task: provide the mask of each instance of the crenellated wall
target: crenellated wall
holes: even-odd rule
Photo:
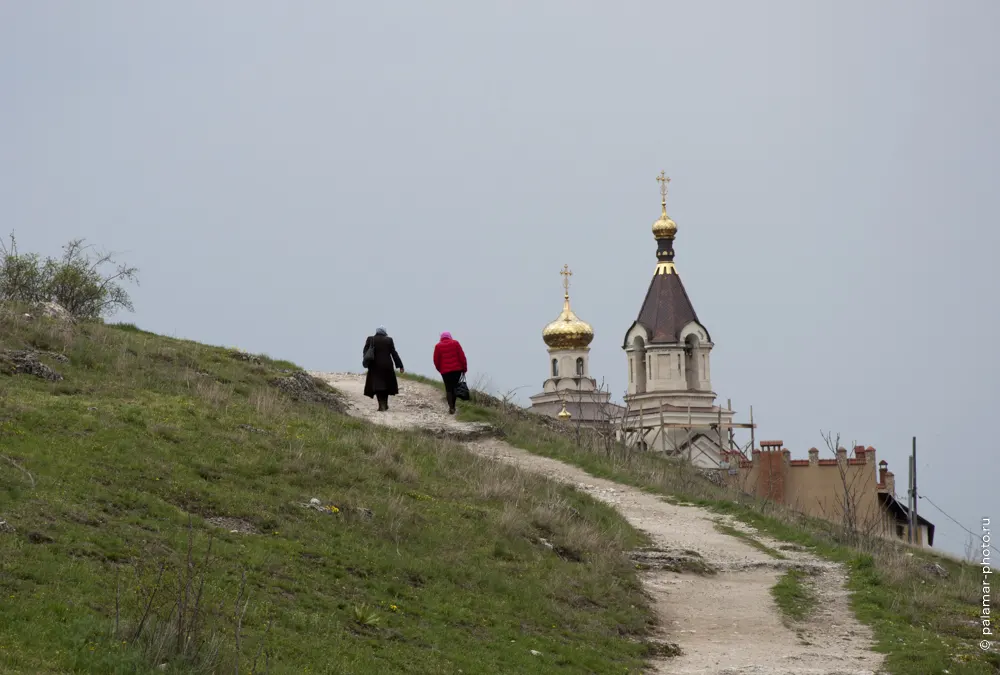
[[[894,491],[894,477],[884,464],[876,477],[876,453],[873,447],[856,446],[850,458],[846,449],[839,447],[835,458],[820,459],[816,447],[809,450],[809,459],[793,461],[789,450],[782,448],[782,441],[762,441],[760,449],[753,450],[751,462],[736,453],[730,454],[730,460],[738,472],[725,476],[729,484],[755,496],[780,503],[802,513],[837,523],[844,523],[853,508],[853,521],[861,531],[878,531],[882,534],[893,527],[880,503],[879,493],[888,491],[891,496]]]

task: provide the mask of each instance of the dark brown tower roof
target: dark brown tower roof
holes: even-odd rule
[[[675,252],[673,246],[677,230],[676,224],[666,213],[666,186],[670,179],[662,172],[657,179],[661,184],[661,216],[654,224],[652,230],[657,243],[657,266],[636,323],[641,324],[647,331],[650,343],[678,343],[683,328],[692,321],[698,323],[708,336],[708,331],[699,321],[674,264]],[[627,349],[628,345],[623,343],[623,348]]]
[[[675,269],[671,269],[664,274],[659,268],[654,275],[637,320],[646,330],[650,336],[650,343],[678,343],[681,330],[692,321],[700,323],[682,282]]]

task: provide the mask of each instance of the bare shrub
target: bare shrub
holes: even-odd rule
[[[227,408],[233,396],[233,390],[231,385],[224,385],[216,381],[201,377],[195,383],[195,391],[198,397],[214,408]]]
[[[251,406],[255,409],[257,413],[263,417],[273,417],[284,413],[287,407],[281,397],[274,389],[267,387],[260,387],[251,392],[249,399]]]
[[[527,482],[529,477],[520,470],[497,462],[481,460],[476,463],[476,474],[474,478],[477,492],[482,499],[497,499],[515,503],[524,497],[527,489]]]
[[[561,497],[551,493],[544,501],[535,505],[531,512],[531,523],[549,537],[556,553],[569,560],[580,562],[617,556],[621,555],[620,543],[608,538],[593,524],[576,516],[574,509]]]
[[[531,532],[531,524],[523,509],[515,502],[511,501],[504,504],[502,511],[500,511],[497,517],[497,525],[500,531],[510,537],[515,538],[526,538],[530,536]]]
[[[189,517],[187,547],[172,559],[166,558],[157,562],[139,561],[134,566],[134,597],[130,598],[128,584],[122,578],[122,569],[116,569],[115,590],[111,635],[116,643],[137,649],[150,668],[176,665],[189,673],[214,673],[225,667],[238,673],[246,644],[243,623],[249,604],[246,575],[242,575],[231,614],[225,611],[225,602],[214,607],[208,599],[207,576],[217,561],[211,557],[212,541],[211,535],[202,556],[196,555],[193,528]],[[269,623],[266,631],[256,639],[256,650],[249,672],[255,674],[259,662],[266,666],[271,656],[264,649],[270,627]],[[231,638],[218,625],[229,622]]]
[[[128,373],[135,369],[137,362],[136,356],[124,348],[116,354],[112,367],[113,372],[117,377]]]
[[[396,494],[391,496],[386,505],[386,512],[387,530],[399,553],[399,546],[407,537],[407,532],[413,530],[409,526],[415,521],[416,515],[403,495]]]

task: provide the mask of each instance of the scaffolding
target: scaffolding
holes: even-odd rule
[[[730,467],[726,457],[736,453],[745,460],[750,461],[752,450],[756,448],[755,435],[756,425],[754,421],[752,405],[750,408],[750,421],[745,423],[723,420],[723,412],[732,412],[731,399],[727,399],[727,408],[716,406],[717,422],[694,421],[690,404],[687,409],[687,422],[666,422],[664,409],[667,403],[660,403],[652,412],[653,419],[651,424],[647,423],[646,413],[647,409],[639,407],[638,413],[631,413],[627,408],[621,419],[622,438],[626,445],[646,450],[650,447],[655,447],[658,440],[663,439],[661,443],[667,456],[676,456],[694,450],[721,469]],[[707,438],[716,445],[721,452],[718,460],[710,456],[701,448],[693,444],[700,437]],[[737,429],[748,429],[750,433],[750,442],[741,447],[734,436]],[[678,445],[669,430],[685,430],[685,440]],[[692,432],[696,429],[707,429],[718,438],[712,439],[708,434],[699,434],[692,438]],[[673,447],[669,449],[665,448],[667,438]],[[646,438],[650,430],[654,431],[652,438]]]

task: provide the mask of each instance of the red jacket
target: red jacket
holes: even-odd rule
[[[467,373],[467,364],[466,357],[460,343],[456,340],[448,338],[444,338],[435,345],[433,358],[434,364],[439,373],[458,372]]]

